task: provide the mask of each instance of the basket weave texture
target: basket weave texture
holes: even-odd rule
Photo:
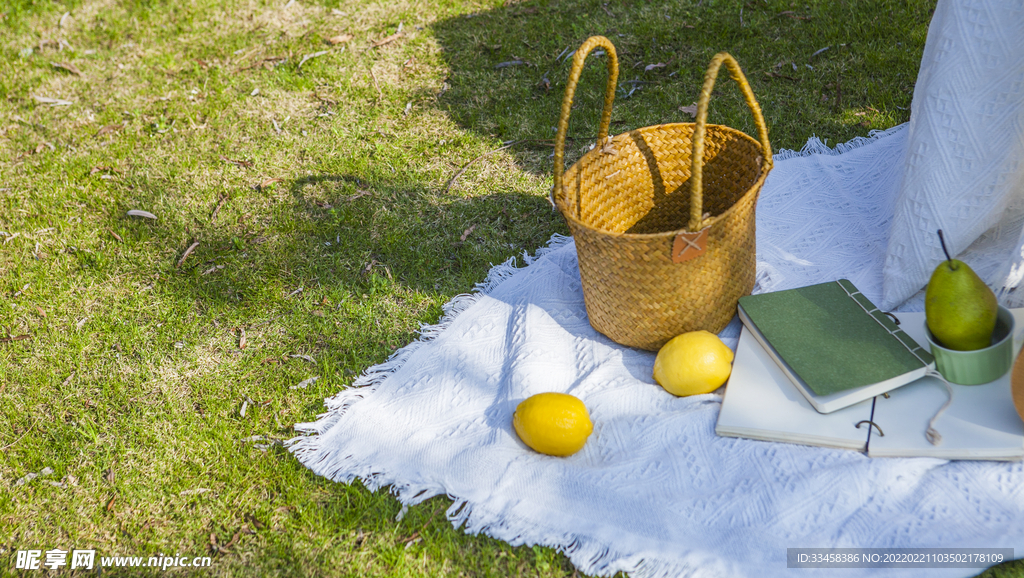
[[[609,138],[608,131],[618,72],[617,54],[609,39],[597,35],[587,40],[576,53],[561,110],[555,149],[553,200],[567,221],[575,241],[588,317],[593,328],[620,344],[655,351],[675,335],[694,330],[721,331],[735,315],[738,298],[750,293],[755,281],[755,206],[760,189],[772,165],[771,149],[760,108],[737,62],[727,53],[716,54],[708,68],[698,102],[696,122],[664,124],[637,129]],[[607,52],[608,80],[597,145],[564,173],[564,145],[574,93],[586,56],[598,46]],[[708,102],[719,68],[724,63],[741,89],[759,132],[758,140],[728,126],[706,124]]]

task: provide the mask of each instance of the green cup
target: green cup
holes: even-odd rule
[[[961,351],[949,349],[939,345],[925,323],[925,333],[938,370],[949,382],[964,385],[977,385],[989,383],[1002,377],[1011,367],[1013,354],[1014,315],[1006,308],[1000,305],[991,345],[985,348],[971,351]]]

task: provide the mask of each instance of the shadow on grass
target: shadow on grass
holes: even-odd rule
[[[463,291],[484,278],[490,265],[526,250],[532,251],[545,244],[552,230],[559,230],[559,218],[544,198],[514,190],[469,198],[440,197],[424,186],[373,182],[354,175],[313,175],[280,184],[281,190],[262,192],[268,214],[261,217],[244,206],[230,207],[231,200],[226,201],[217,222],[197,225],[193,221],[213,219],[197,215],[173,215],[156,225],[130,223],[124,227],[151,229],[135,238],[141,242],[159,237],[176,238],[179,251],[167,269],[175,286],[211,303],[236,303],[244,307],[248,297],[264,290],[251,284],[258,279],[274,279],[286,291],[316,285],[331,293],[374,294],[386,286],[432,295]],[[142,205],[147,204],[145,193],[135,199]],[[185,252],[192,243],[199,243],[186,257]]]
[[[743,3],[715,0],[666,3],[610,3],[599,0],[534,0],[437,22],[432,26],[451,72],[439,103],[464,127],[501,140],[553,139],[573,52],[590,35],[605,35],[615,44],[621,65],[610,133],[651,125],[693,120],[678,108],[696,102],[706,67],[715,53],[728,50],[741,64],[763,109],[774,148],[800,149],[813,134],[838,143],[907,121],[912,91],[934,1],[901,2],[882,0],[855,2],[816,1],[799,4],[783,0],[760,0]],[[591,55],[580,82],[568,132],[582,142],[570,143],[567,163],[577,156],[571,151],[596,136],[605,80],[603,57]],[[723,74],[712,96],[709,120],[755,134],[750,114],[734,84]],[[519,150],[518,159],[526,169],[539,173],[551,171],[547,156]]]
[[[416,326],[436,323],[448,296],[469,291],[486,277],[490,266],[544,245],[553,231],[563,232],[564,225],[545,199],[517,190],[472,197],[439,194],[424,185],[388,181],[375,175],[315,174],[227,198],[216,189],[192,192],[193,198],[209,200],[187,206],[208,208],[201,212],[182,208],[171,185],[142,177],[122,184],[131,189],[131,204],[113,209],[119,215],[132,208],[147,207],[160,216],[157,220],[121,218],[110,229],[132,248],[154,246],[160,255],[146,263],[121,262],[108,251],[77,253],[80,269],[99,270],[120,265],[138,269],[139,277],[155,277],[158,290],[182,305],[191,303],[201,320],[219,319],[227,328],[248,327],[250,343],[261,326],[277,327],[285,334],[272,340],[321,358],[320,376],[325,383],[344,384],[366,369],[368,360],[378,364],[396,349],[416,339]],[[234,352],[246,370],[269,376],[274,358],[285,354],[278,347],[257,355],[250,350]],[[309,416],[322,412],[321,398],[306,406]],[[166,347],[183,338],[167,337]],[[139,323],[155,322],[143,315]],[[196,334],[211,331],[197,327]]]

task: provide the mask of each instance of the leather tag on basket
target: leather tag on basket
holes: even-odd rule
[[[700,256],[704,253],[707,247],[708,232],[710,227],[706,227],[698,232],[681,232],[675,238],[672,253],[673,262],[678,263],[690,260]]]

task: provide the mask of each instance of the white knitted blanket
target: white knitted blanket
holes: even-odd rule
[[[834,547],[1015,547],[1017,557],[1024,555],[1024,466],[1020,463],[869,458],[857,452],[719,437],[713,432],[721,401],[720,392],[679,399],[665,392],[652,380],[653,353],[617,346],[588,325],[572,239],[557,236],[521,269],[511,261],[495,267],[475,294],[455,297],[438,325],[423,328],[421,337],[326,402],[328,410],[318,421],[295,426],[308,435],[291,441],[295,456],[316,473],[344,483],[359,478],[372,490],[389,486],[402,503],[410,506],[443,493],[455,500],[447,515],[454,524],[515,544],[542,544],[563,551],[581,571],[604,576],[623,570],[636,577],[788,577],[787,548]],[[907,130],[902,126],[830,150],[814,138],[802,153],[782,151],[764,187],[757,207],[758,291],[778,290],[847,276],[872,299],[880,298],[885,245]],[[532,452],[519,441],[510,423],[517,404],[530,395],[547,391],[568,392],[585,401],[596,428],[582,451],[568,458],[552,458]],[[882,570],[844,569],[842,576],[973,576],[981,569]],[[739,326],[734,323],[722,335],[734,346]]]

